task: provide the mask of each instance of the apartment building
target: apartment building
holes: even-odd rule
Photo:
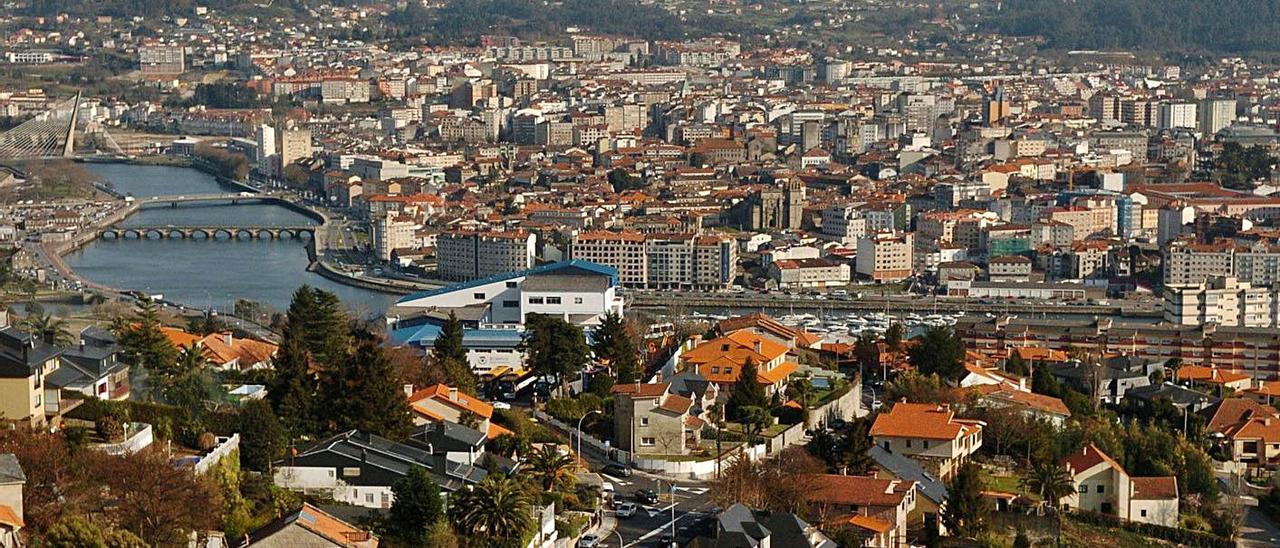
[[[184,49],[179,46],[156,45],[139,46],[139,61],[141,72],[144,76],[174,76],[182,74],[185,70],[185,60]]]
[[[770,263],[768,270],[771,280],[775,282],[780,289],[819,289],[833,287],[842,287],[848,284],[850,280],[850,269],[848,264],[821,258],[809,258],[805,259],[791,259],[777,260]]]
[[[913,248],[914,238],[912,233],[895,234],[891,232],[881,232],[858,239],[855,271],[861,276],[877,282],[895,282],[912,276],[914,259]]]
[[[913,459],[933,475],[946,481],[981,447],[983,422],[956,418],[955,413],[945,404],[910,403],[903,401],[894,404],[888,412],[878,415],[870,430],[874,443],[887,451]]]
[[[536,253],[534,234],[524,231],[497,232],[474,232],[453,231],[440,234],[437,239],[437,253],[438,275],[443,279],[455,281],[466,281],[530,269],[534,264]]]
[[[1214,276],[1229,276],[1234,274],[1235,246],[1229,243],[1213,244],[1201,244],[1183,240],[1177,240],[1170,243],[1164,252],[1164,281],[1165,285],[1182,286],[1200,284]],[[1250,280],[1251,276],[1243,279]]]
[[[620,282],[623,286],[650,289],[675,289],[722,290],[730,286],[736,276],[737,246],[728,236],[699,234],[644,234],[633,232],[588,231],[574,235],[570,247],[570,257],[611,266],[618,270]]]
[[[1266,287],[1255,287],[1234,277],[1215,276],[1200,284],[1181,286],[1166,285],[1163,294],[1164,321],[1180,325],[1199,325],[1211,323],[1227,326],[1256,327],[1277,327],[1277,290]]]
[[[60,391],[47,383],[47,377],[58,369],[61,350],[47,344],[35,337],[10,326],[0,329],[0,420],[32,427],[41,427],[48,423],[48,418],[61,413]]]
[[[414,234],[418,226],[411,216],[399,215],[391,212],[387,212],[374,219],[372,235],[374,242],[375,252],[381,261],[390,261],[395,250],[414,247]]]

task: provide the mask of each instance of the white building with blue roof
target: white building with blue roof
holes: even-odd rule
[[[458,317],[464,328],[463,342],[471,367],[479,374],[489,373],[500,366],[519,370],[523,365],[524,356],[519,347],[523,337],[525,320],[531,313],[558,316],[573,324],[584,327],[596,326],[608,312],[623,314],[624,300],[618,293],[618,272],[611,267],[581,260],[568,260],[408,295],[398,300],[386,313],[393,343],[430,348],[451,313]]]

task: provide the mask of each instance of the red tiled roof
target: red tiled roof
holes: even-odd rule
[[[1168,476],[1166,477],[1132,477],[1133,494],[1131,499],[1140,500],[1165,500],[1178,498],[1178,489],[1176,477]]]
[[[916,482],[899,480],[881,479],[864,476],[851,476],[831,474],[816,475],[812,483],[812,487],[806,495],[809,501],[822,503],[849,504],[860,506],[883,506],[888,507],[897,506],[910,491],[915,488]]]
[[[1068,468],[1068,473],[1075,475],[1083,472],[1101,463],[1106,463],[1118,470],[1122,471],[1125,469],[1121,465],[1092,444],[1090,444],[1081,451],[1070,454],[1063,458],[1061,463]]]

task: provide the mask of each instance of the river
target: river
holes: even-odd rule
[[[100,239],[65,257],[66,264],[88,280],[114,287],[163,294],[165,299],[195,307],[225,310],[238,298],[257,301],[281,310],[287,309],[292,293],[303,284],[333,292],[361,318],[381,313],[396,296],[340,284],[306,270],[309,263],[304,240],[209,240],[171,239],[141,241],[134,239]],[[310,218],[282,206],[256,203],[235,204],[186,204],[176,208],[148,207],[131,216],[120,226],[169,225],[248,225],[259,226],[315,224]],[[212,176],[190,168],[120,164],[86,164],[89,169],[113,184],[117,191],[139,197],[190,195],[239,191],[220,184]]]

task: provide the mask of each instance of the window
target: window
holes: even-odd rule
[[[582,297],[575,297],[574,300],[574,304],[579,304],[577,305],[583,304],[584,301]]]
[[[930,444],[931,443],[927,440],[923,440],[925,441],[922,441],[924,450],[925,449],[928,449]]]
[[[485,298],[485,294],[483,293],[474,293],[473,295],[474,299],[479,300],[484,300]]]
[[[649,418],[647,417],[642,417],[640,421],[640,426],[645,427],[649,426]]]
[[[507,288],[516,288],[517,286],[517,282],[513,281],[509,281],[505,284]]]
[[[365,502],[371,504],[374,502],[374,494],[372,493],[366,493],[365,496]]]
[[[1144,518],[1147,517],[1147,510],[1145,509],[1141,509],[1140,512],[1140,516]]]
[[[731,375],[733,372],[733,368],[731,367],[726,367],[723,369],[723,373],[727,375]]]
[[[643,437],[641,440],[641,446],[648,446],[650,447],[655,445],[655,438],[651,437]]]
[[[1078,491],[1082,494],[1086,494],[1088,493],[1088,489],[1087,485],[1083,484],[1082,483]]]
[[[1096,486],[1096,493],[1100,494],[1104,493],[1104,485],[1100,484]]]
[[[913,443],[911,439],[907,439],[905,443],[907,448],[911,448]]]
[[[343,467],[340,474],[344,477],[359,477],[361,472],[360,467]]]
[[[561,297],[555,296],[546,297],[546,303],[550,305],[557,305],[562,303]]]
[[[541,297],[529,297],[529,304],[543,304],[545,300]]]
[[[519,302],[516,300],[504,300],[502,304],[503,308],[515,308],[519,306]]]

